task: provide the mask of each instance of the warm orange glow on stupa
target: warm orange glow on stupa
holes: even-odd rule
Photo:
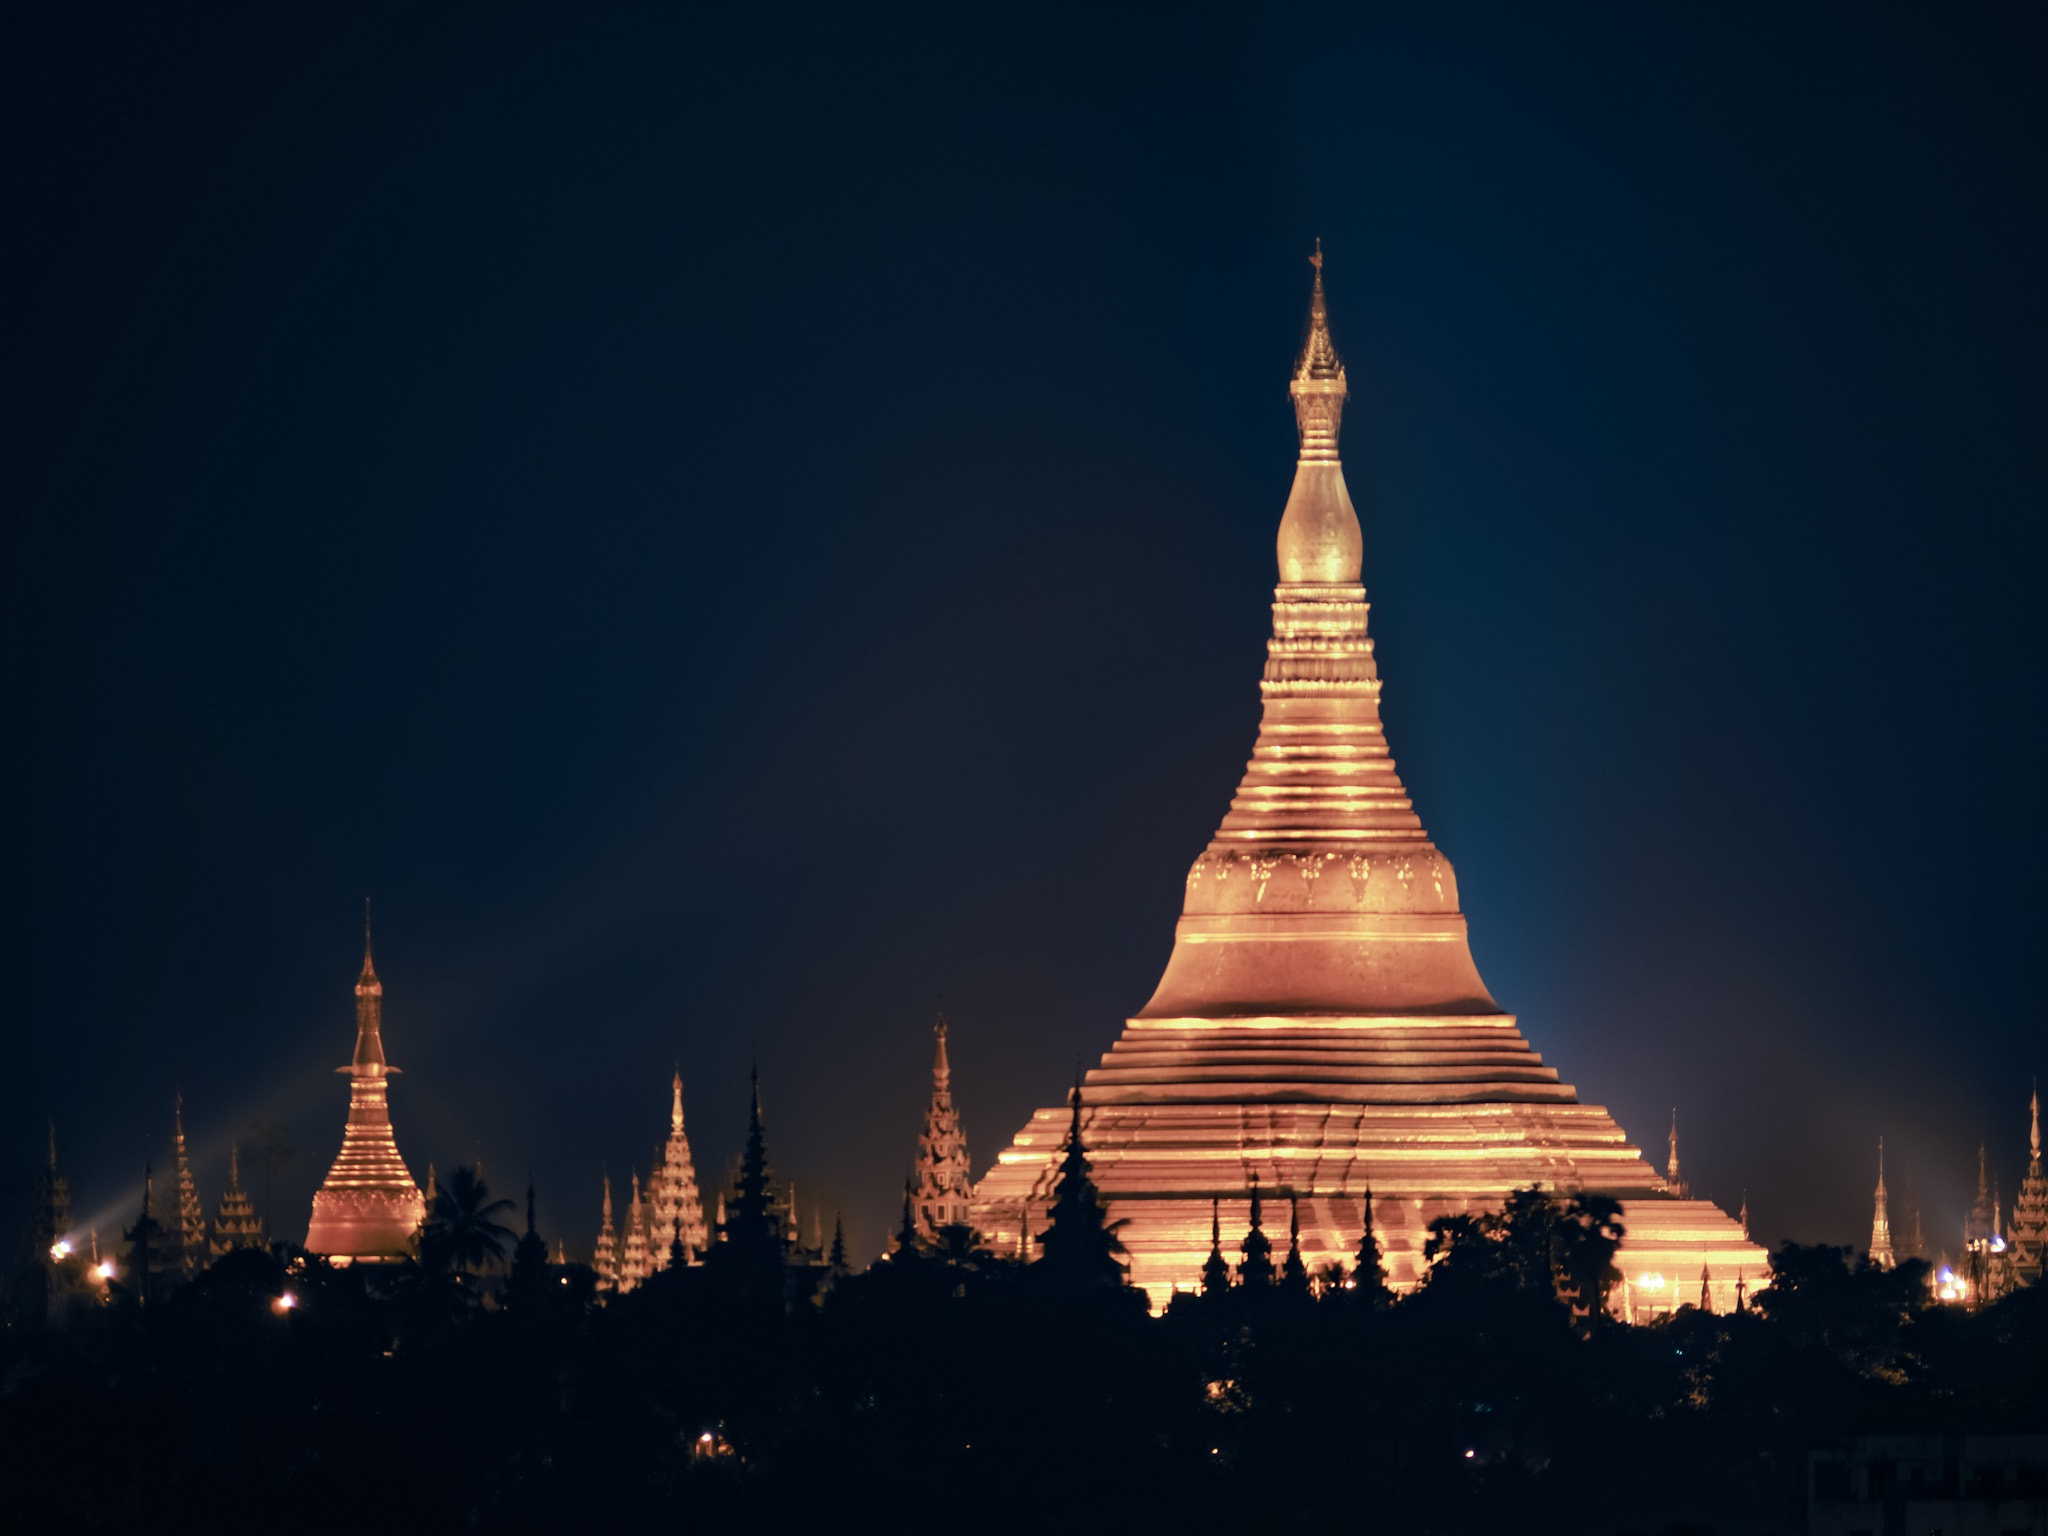
[[[345,1262],[392,1262],[410,1255],[425,1217],[425,1200],[398,1153],[388,1111],[388,1078],[400,1069],[387,1064],[381,1040],[381,1003],[383,989],[373,967],[366,905],[364,961],[356,988],[358,1039],[351,1065],[337,1070],[350,1076],[350,1103],[341,1150],[314,1199],[306,1249]]]
[[[1437,1216],[1496,1205],[1517,1186],[1606,1193],[1625,1201],[1625,1273],[1692,1275],[1704,1266],[1717,1307],[1731,1307],[1739,1274],[1763,1272],[1766,1254],[1713,1204],[1680,1198],[1601,1107],[1582,1104],[1493,1001],[1473,962],[1453,869],[1423,827],[1396,771],[1385,736],[1362,570],[1362,535],[1337,454],[1346,376],[1329,331],[1319,247],[1307,337],[1291,383],[1301,451],[1278,536],[1273,632],[1262,682],[1263,718],[1251,761],[1219,829],[1190,869],[1174,948],[1156,992],[1085,1081],[1084,1142],[1139,1283],[1160,1303],[1175,1285],[1195,1287],[1210,1246],[1212,1202],[1220,1202],[1225,1233],[1246,1228],[1254,1179],[1269,1195],[1299,1198],[1302,1252],[1311,1268],[1346,1258],[1357,1245],[1367,1187],[1391,1283],[1403,1289],[1418,1282],[1426,1225]],[[973,1221],[1000,1252],[1017,1248],[1021,1224],[1042,1225],[1068,1110],[1041,1109],[977,1187]],[[1616,1296],[1620,1307],[1675,1306],[1668,1290],[1662,1298]]]

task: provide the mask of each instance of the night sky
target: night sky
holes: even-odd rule
[[[1152,18],[760,8],[747,20],[500,5],[329,9],[60,6],[0,22],[0,459],[9,732],[0,1195],[20,1218],[54,1117],[81,1222],[128,1219],[180,1085],[209,1214],[239,1129],[282,1121],[298,1149],[269,1192],[272,1229],[295,1239],[340,1136],[363,897],[374,896],[398,1143],[417,1173],[481,1155],[494,1186],[539,1185],[542,1231],[588,1253],[602,1175],[648,1168],[680,1063],[700,1177],[714,1183],[741,1146],[749,1064],[758,1061],[774,1160],[865,1251],[879,1250],[929,1095],[930,1015],[942,998],[976,1173],[1148,997],[1168,953],[1186,868],[1220,818],[1254,738],[1277,526],[1296,450],[1287,390],[1318,235],[1352,392],[1343,436],[1395,754],[1427,827],[1456,866],[1481,972],[1539,1050],[1660,1162],[1674,1104],[1695,1189],[1733,1208],[1746,1188],[1760,1238],[1867,1240],[1877,1137],[1886,1137],[1897,1233],[1910,1181],[1932,1244],[1955,1241],[1983,1135],[2009,1201],[2024,1165],[2028,1076],[2048,1069],[2043,1021],[2041,530],[2048,479],[2048,13],[2039,8],[1722,8],[1686,19],[1640,6],[1164,10]]]

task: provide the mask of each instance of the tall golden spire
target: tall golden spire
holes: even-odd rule
[[[938,1014],[934,1026],[935,1046],[932,1095],[918,1147],[911,1193],[916,1233],[926,1241],[936,1241],[942,1228],[968,1224],[973,1189],[970,1160],[961,1121],[950,1092],[950,1066],[947,1047],[948,1025],[943,1013]]]
[[[1890,1237],[1888,1215],[1888,1199],[1884,1173],[1883,1140],[1881,1136],[1878,1145],[1878,1175],[1874,1198],[1874,1211],[1872,1235],[1868,1251],[1869,1262],[1878,1267],[1888,1269],[1895,1266],[1895,1257]]]
[[[369,904],[366,898],[364,963],[356,985],[357,1040],[351,1063],[337,1071],[351,1078],[349,1110],[341,1150],[315,1198],[306,1248],[343,1261],[395,1261],[409,1255],[426,1214],[426,1197],[413,1181],[395,1145],[388,1105],[389,1077],[399,1070],[387,1063],[381,1040],[382,985],[375,973],[370,950]]]
[[[363,966],[354,990],[357,1001],[358,1038],[351,1066],[337,1070],[353,1074],[385,1075],[399,1070],[388,1065],[381,1042],[381,1001],[383,989],[372,965],[370,899],[365,897],[364,953]]]
[[[1301,446],[1295,478],[1276,542],[1280,579],[1283,585],[1349,585],[1358,583],[1362,568],[1362,536],[1339,463],[1338,442],[1343,404],[1348,392],[1344,367],[1338,356],[1329,327],[1323,280],[1323,256],[1319,241],[1311,262],[1315,269],[1306,337],[1290,383]]]

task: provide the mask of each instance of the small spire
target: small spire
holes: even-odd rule
[[[2040,1114],[2038,1088],[2038,1080],[2034,1081],[2030,1102],[2031,1123],[2030,1138],[2031,1157],[2037,1162],[2041,1156]],[[52,1158],[54,1167],[54,1130]]]
[[[936,1041],[934,1067],[933,1071],[935,1088],[942,1092],[949,1088],[950,1070],[947,1046],[948,1026],[945,1016],[942,1011],[937,1014],[934,1031]]]
[[[366,896],[365,903],[364,940],[364,963],[366,971],[371,968],[372,956],[372,921],[371,898]]]
[[[1712,1312],[1712,1304],[1709,1269],[1706,1261],[1703,1257],[1703,1265],[1701,1275],[1701,1285],[1700,1310],[1704,1312]]]
[[[1675,1187],[1682,1187],[1678,1142],[1678,1128],[1677,1111],[1675,1106],[1672,1111],[1669,1138],[1669,1152],[1667,1168],[1667,1180]]]
[[[671,1121],[673,1132],[681,1132],[684,1126],[684,1116],[682,1096],[682,1080],[678,1066],[674,1073],[672,1081],[672,1098]]]
[[[1745,1239],[1750,1238],[1750,1221],[1745,1188],[1742,1195],[1738,1219],[1741,1230]]]
[[[239,1190],[238,1142],[231,1139],[230,1148],[230,1173],[229,1186],[231,1190]]]
[[[613,1213],[612,1193],[608,1173],[602,1178],[602,1209],[603,1219],[607,1222],[612,1221]]]
[[[57,1154],[57,1144],[53,1117],[48,1123],[48,1168],[53,1174],[57,1169],[58,1165]]]

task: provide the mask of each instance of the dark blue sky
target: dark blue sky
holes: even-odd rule
[[[0,52],[0,429],[14,810],[6,835],[10,1069],[0,1077],[0,1185],[21,1199],[54,1114],[82,1214],[111,1227],[183,1084],[209,1206],[238,1127],[281,1117],[299,1144],[270,1216],[293,1236],[340,1134],[361,898],[375,895],[400,1146],[418,1168],[481,1154],[495,1183],[539,1179],[544,1230],[588,1246],[601,1170],[647,1166],[678,1060],[706,1181],[739,1149],[749,1060],[759,1059],[777,1163],[878,1245],[928,1092],[929,1011],[942,993],[978,1169],[1148,995],[1167,954],[1185,869],[1219,818],[1253,738],[1276,526],[1295,451],[1286,385],[1318,235],[1353,391],[1344,433],[1396,755],[1426,823],[1458,869],[1482,973],[1563,1075],[1657,1151],[1676,1103],[1695,1186],[1732,1206],[1746,1186],[1761,1237],[1861,1240],[1879,1133],[1938,1243],[1958,1225],[1983,1134],[2009,1194],[2020,1174],[2027,1076],[2043,1069],[2040,567],[2048,460],[2048,23],[2037,8],[1727,8],[1686,20],[1638,7],[1161,12],[1157,17],[764,12],[757,21],[483,5],[293,15],[71,5],[11,12]]]

